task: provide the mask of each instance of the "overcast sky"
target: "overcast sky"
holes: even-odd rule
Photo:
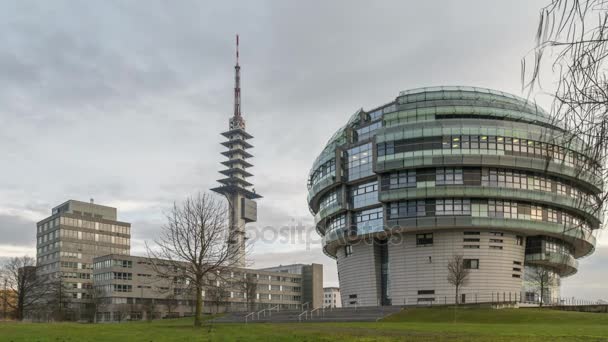
[[[401,90],[432,85],[468,85],[492,88],[520,95],[520,59],[532,49],[539,9],[548,1],[255,1],[57,1],[0,1],[0,221],[0,255],[4,257],[35,253],[35,221],[50,215],[51,208],[70,198],[118,207],[120,220],[132,223],[132,254],[143,254],[143,243],[157,235],[170,203],[215,186],[223,158],[220,132],[225,131],[232,112],[234,49],[234,34],[241,35],[241,50],[243,113],[253,139],[254,184],[260,194],[258,232],[264,227],[311,226],[313,221],[306,204],[306,176],[313,161],[331,135],[359,108],[368,109],[393,100]],[[322,253],[317,235],[312,233],[310,243],[295,242],[256,243],[252,259],[255,267],[297,262],[325,264],[325,285],[337,285],[336,264]],[[581,260],[579,274],[563,281],[563,296],[608,298],[604,266],[608,260],[608,241],[601,240],[594,256]]]

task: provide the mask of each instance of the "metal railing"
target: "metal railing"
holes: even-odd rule
[[[309,319],[308,318],[308,311],[306,310],[307,311],[303,311],[300,315],[299,313],[298,318],[299,322],[303,321],[302,320],[302,315],[305,315],[305,320]]]
[[[310,307],[310,303],[308,302],[301,304],[301,309],[304,310],[304,307],[305,305],[308,310]]]
[[[320,316],[321,311],[322,312],[324,317],[324,309],[326,308],[317,307],[319,308],[316,308],[310,311],[310,317],[313,318],[314,311],[315,312],[317,312],[317,316]]]
[[[248,317],[251,316],[252,316],[253,320],[255,317],[255,312],[253,312],[249,313],[249,314],[245,316],[245,323],[248,323]]]
[[[273,307],[267,309],[270,315],[271,315],[271,313],[274,309],[277,312],[281,311],[280,310],[280,305],[276,304],[278,305],[276,305]]]

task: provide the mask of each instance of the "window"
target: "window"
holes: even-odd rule
[[[394,172],[382,178],[382,189],[384,190],[405,188],[416,187],[417,183],[417,170],[405,170],[403,171]]]
[[[513,261],[513,264],[516,265],[521,265],[523,264],[519,261]]]
[[[503,243],[503,240],[501,239],[489,239],[489,242],[492,243]]]
[[[384,227],[383,220],[383,210],[382,206],[377,208],[369,209],[354,213],[354,221],[357,228],[357,233],[360,234],[368,233],[378,231],[383,231]]]
[[[464,245],[463,248],[468,249],[478,249],[481,247],[478,245]]]
[[[466,231],[462,233],[465,235],[480,235],[480,232],[476,232]]]
[[[428,200],[429,204],[427,205],[427,201],[423,200],[411,200],[407,201],[392,202],[390,204],[389,202],[387,211],[388,215],[388,219],[407,218],[423,217],[428,216],[432,216],[432,207],[434,206],[434,200]],[[431,210],[427,213],[427,207]]]
[[[359,142],[360,141],[367,139],[373,135],[374,131],[382,127],[382,121],[378,121],[371,124],[356,130],[357,134],[357,138]]]
[[[436,199],[436,216],[458,216],[471,215],[471,204],[470,199],[452,198],[454,199]]]
[[[521,272],[521,268],[513,267],[513,271],[520,272]]]
[[[463,242],[480,242],[480,239],[478,238],[465,238],[464,237]]]
[[[346,167],[348,180],[353,180],[373,175],[372,166],[372,143],[368,143],[349,149],[346,153],[347,160]]]
[[[496,246],[490,245],[489,248],[492,249],[498,249],[502,250],[504,248],[501,246]]]
[[[479,269],[479,259],[464,259],[463,261],[465,270],[466,269]]]
[[[418,290],[418,295],[426,295],[435,294],[435,290]]]
[[[345,226],[345,222],[346,218],[344,214],[328,219],[327,223],[326,224],[326,233],[337,229],[344,228]]]
[[[353,251],[352,249],[352,245],[347,245],[344,247],[345,255],[345,256],[349,256],[352,255]]]
[[[463,170],[460,168],[438,168],[436,171],[436,185],[463,185]]]
[[[335,160],[331,159],[321,165],[314,171],[310,177],[309,183],[309,187],[310,187],[322,180],[330,176],[335,176]]]
[[[350,296],[349,294],[349,299],[356,299],[357,298],[357,294],[351,294]]]
[[[515,278],[521,278],[521,275],[517,274],[512,274],[512,277]]]
[[[354,186],[351,189],[351,196],[354,209],[360,208],[378,203],[378,185],[377,181],[373,181],[375,182],[366,183]]]
[[[424,234],[416,234],[416,245],[419,246],[428,246],[433,244],[433,234],[431,233],[428,233]]]
[[[320,201],[319,206],[319,210],[322,210],[331,206],[337,203],[338,201],[338,195],[337,191],[334,191],[324,196]]]
[[[524,242],[524,240],[522,236],[516,236],[516,244],[520,246],[523,246]]]

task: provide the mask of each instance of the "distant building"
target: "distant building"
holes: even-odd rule
[[[92,269],[93,259],[102,255],[113,254],[130,255],[130,223],[118,221],[116,208],[91,203],[70,200],[52,209],[50,216],[37,223],[37,271],[40,276],[45,276],[52,280],[62,281],[73,308],[89,302],[92,286]]]
[[[337,287],[326,287],[322,290],[324,290],[324,294],[323,307],[328,308],[338,308],[342,307],[340,292],[340,289]]]
[[[153,318],[174,317],[193,315],[195,296],[186,280],[179,278],[179,271],[174,278],[159,275],[151,265],[150,260],[146,257],[130,255],[130,224],[117,220],[117,208],[71,200],[52,209],[52,215],[38,223],[37,245],[38,249],[37,257],[38,265],[27,269],[47,278],[50,283],[60,282],[68,297],[73,319],[84,320],[84,315],[94,311],[96,321],[101,322],[144,319],[151,314]],[[220,285],[225,290],[220,296],[204,291],[204,309],[205,313],[233,311],[260,310],[264,308],[299,309],[307,302],[310,308],[322,307],[323,267],[319,264],[295,264],[266,269],[226,268],[218,279],[209,279],[211,285]],[[255,279],[255,299],[247,300],[244,282],[246,273]],[[50,313],[32,312],[28,317],[38,320],[50,320]],[[162,259],[156,263],[162,265]]]
[[[179,270],[174,277],[160,276],[148,258],[144,257],[117,255],[108,255],[94,259],[94,287],[100,294],[101,299],[98,304],[97,322],[118,321],[126,319],[135,320],[144,318],[149,314],[153,314],[155,318],[189,316],[194,314],[195,306],[195,298],[187,280],[179,277]],[[256,311],[266,308],[276,307],[282,310],[294,310],[302,308],[303,304],[308,302],[311,307],[321,307],[321,303],[313,303],[308,297],[311,293],[313,298],[321,298],[322,278],[322,265],[314,264],[288,268],[294,273],[272,271],[261,269],[227,268],[217,277],[209,276],[208,283],[214,287],[218,286],[226,292],[218,294],[207,289],[203,293],[205,314],[230,311]],[[247,277],[251,278],[257,287],[254,299],[247,298],[247,292],[244,288]],[[157,260],[156,265],[162,267],[162,260]],[[314,282],[310,278],[321,280]]]

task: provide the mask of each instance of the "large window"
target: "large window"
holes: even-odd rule
[[[312,174],[309,181],[309,187],[310,187],[322,180],[330,176],[335,176],[335,160],[331,159],[318,167]]]
[[[349,149],[346,154],[347,156],[347,166],[348,180],[354,180],[365,177],[373,175],[372,166],[372,143],[368,143]]]
[[[479,259],[465,259],[463,260],[464,264],[464,268],[467,269],[478,269],[479,267]]]
[[[326,233],[336,229],[345,228],[346,220],[346,218],[344,214],[334,217],[329,219],[326,225]]]
[[[380,231],[382,231],[384,227],[383,222],[383,208],[381,207],[365,210],[359,212],[355,212],[354,216],[354,220],[356,225],[358,234],[362,234]]]
[[[463,170],[460,168],[438,168],[436,171],[436,185],[463,185]]]
[[[452,198],[447,199],[436,199],[436,216],[459,216],[464,215],[471,216],[471,204],[470,199]]]
[[[416,245],[419,246],[428,246],[433,245],[433,233],[427,233],[425,234],[416,234]]]
[[[392,202],[388,204],[388,211],[387,209],[389,219],[406,218],[411,218],[429,216],[434,216],[434,200],[407,200],[405,201]],[[427,211],[427,208],[431,210]]]
[[[364,127],[357,129],[357,135],[358,141],[362,141],[369,138],[369,137],[373,136],[374,132],[378,129],[382,127],[382,123],[381,121],[377,121],[377,122],[372,123]]]
[[[387,176],[383,176],[382,181],[382,186],[383,190],[396,189],[414,187],[416,187],[417,183],[417,171],[414,169],[410,170],[405,170],[391,173]]]
[[[377,180],[373,182],[367,183],[354,186],[351,189],[351,196],[353,208],[359,208],[371,205],[378,203],[378,185]]]
[[[322,210],[331,206],[337,203],[338,203],[338,195],[337,191],[334,191],[329,193],[323,197],[322,198],[319,204],[319,210]]]

